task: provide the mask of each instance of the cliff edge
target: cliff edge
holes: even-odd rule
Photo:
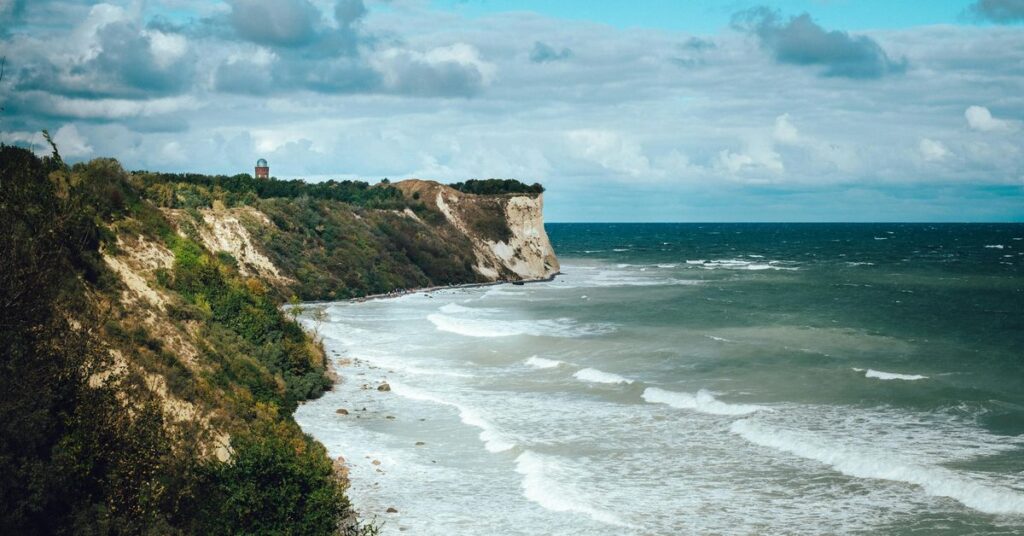
[[[447,222],[463,234],[472,244],[477,261],[473,268],[481,276],[490,281],[509,280],[538,280],[552,278],[561,268],[545,231],[543,217],[543,194],[519,194],[479,195],[464,193],[436,182],[419,179],[407,179],[394,185],[408,197],[420,199],[429,207],[443,214]]]

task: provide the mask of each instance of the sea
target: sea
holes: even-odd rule
[[[322,339],[342,378],[332,391],[296,411],[298,423],[350,467],[350,497],[364,518],[381,526],[381,534],[457,535],[911,534],[915,535],[1024,534],[1024,224],[550,224],[546,227],[564,272],[552,282],[450,289],[358,303],[309,304],[303,322]]]

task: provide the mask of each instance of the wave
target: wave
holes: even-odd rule
[[[762,270],[778,270],[795,271],[799,268],[788,266],[779,266],[787,261],[754,262],[738,259],[719,259],[715,260],[687,260],[685,264],[698,266],[709,270],[720,269],[761,271]]]
[[[526,450],[516,458],[516,472],[523,476],[521,484],[524,497],[548,510],[558,512],[571,512],[583,514],[601,523],[622,527],[629,526],[607,510],[596,508],[584,499],[578,490],[555,477],[562,469],[555,460]]]
[[[666,269],[677,268],[678,264],[668,263],[664,264],[659,264],[655,265],[659,268]]]
[[[994,244],[992,245],[986,245],[983,247],[990,249],[1000,249],[1000,250],[1004,249],[1004,245],[998,244]]]
[[[575,372],[574,377],[582,381],[594,383],[615,384],[632,384],[633,380],[628,379],[622,376],[615,374],[606,372],[591,368],[585,368]]]
[[[493,425],[479,414],[477,410],[443,399],[432,394],[394,381],[390,382],[392,391],[400,396],[413,400],[425,401],[454,408],[458,411],[461,423],[481,429],[479,438],[489,452],[496,453],[507,451],[515,447],[515,443],[508,439]]]
[[[928,378],[928,376],[920,375],[912,375],[879,371],[872,369],[867,369],[855,368],[852,370],[859,372],[865,372],[865,378],[873,378],[883,380],[895,380],[914,381]]]
[[[567,318],[544,320],[494,320],[470,318],[459,318],[442,314],[430,314],[427,318],[438,330],[449,332],[465,336],[486,338],[522,335],[560,337],[578,337],[606,333],[614,330],[610,325],[602,324],[579,324],[572,320]]]
[[[467,314],[480,315],[497,314],[503,311],[497,308],[473,307],[468,307],[453,303],[443,305],[439,309],[440,312],[448,314]]]
[[[736,342],[734,341],[726,338],[714,336],[712,335],[706,335],[704,336],[712,340],[720,342]]]
[[[535,355],[525,360],[525,364],[534,368],[541,369],[546,369],[555,368],[563,364],[563,361],[553,360],[539,357]]]
[[[665,404],[678,409],[688,409],[708,414],[719,415],[744,415],[763,410],[771,411],[764,406],[745,404],[732,404],[723,402],[715,398],[709,390],[701,389],[695,394],[672,391],[651,387],[643,392],[642,397],[646,402]]]
[[[772,428],[767,428],[746,419],[732,423],[730,431],[757,445],[771,448],[825,464],[848,476],[902,482],[919,486],[929,495],[954,499],[968,507],[989,514],[1024,514],[1024,494],[994,485],[983,484],[945,468],[901,462],[886,453],[861,451],[838,444],[826,443],[808,434],[800,434]]]

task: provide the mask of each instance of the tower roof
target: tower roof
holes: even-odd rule
[[[261,158],[257,161],[256,166],[259,167],[268,167],[268,164],[266,160],[262,158]]]

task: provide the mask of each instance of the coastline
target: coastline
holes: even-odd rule
[[[489,282],[442,285],[398,290],[387,293],[382,293],[350,298],[339,300],[322,300],[301,302],[299,306],[319,306],[332,303],[360,303],[377,300],[395,298],[420,293],[429,293],[442,290],[448,290],[487,287],[508,284],[530,284],[550,282],[554,281],[556,277],[564,273],[559,271],[549,277],[534,279],[512,280],[507,279]]]
[[[528,280],[503,280],[480,283],[471,283],[425,287],[364,296],[342,300],[301,302],[298,306],[303,307],[309,306],[318,307],[333,303],[363,303],[371,301],[397,298],[418,293],[428,294],[436,291],[487,287],[518,283],[529,284],[551,282],[564,273],[559,271],[548,277]],[[345,380],[346,376],[339,369],[351,363],[351,358],[328,348],[319,340],[326,362],[326,373],[331,382],[330,386],[325,392],[333,391],[335,387]],[[331,458],[334,474],[348,485],[350,481],[349,459],[345,453],[341,453],[337,456]],[[348,526],[357,528],[368,520],[362,517],[359,505],[352,504],[352,515],[345,521]],[[317,332],[309,326],[300,323],[306,333],[316,341]],[[305,405],[318,399],[308,399],[299,403]],[[378,518],[374,516],[371,522],[375,524]],[[334,359],[347,363],[339,365]],[[286,309],[291,306],[284,304]]]

